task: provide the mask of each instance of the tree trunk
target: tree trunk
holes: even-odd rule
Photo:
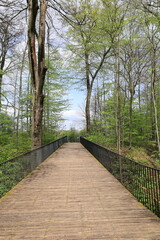
[[[121,152],[121,109],[120,92],[120,67],[119,54],[119,50],[118,53],[116,57],[116,62],[115,66],[116,74],[115,73],[116,81],[116,127],[117,143],[117,148],[119,155]]]
[[[124,91],[124,99],[122,105],[122,111],[121,122],[121,126],[122,130],[121,128],[122,135],[121,137],[122,139],[121,143],[122,141],[122,148],[124,148],[125,144],[125,118],[124,114],[126,106],[127,98],[127,88],[125,84]]]
[[[34,94],[33,97],[32,101],[33,106],[32,115],[32,127],[31,131],[32,135],[32,147],[35,148],[36,148],[42,145],[42,124],[43,108],[43,103],[44,97],[45,96],[41,95],[42,96]]]
[[[2,80],[3,74],[0,73],[0,113],[2,109]]]
[[[28,75],[27,90],[27,94],[29,97],[27,99],[26,111],[27,119],[27,133],[29,133],[30,135],[31,131],[31,113],[32,105],[30,96],[32,95],[32,91],[30,81],[30,74]]]
[[[42,145],[42,127],[43,105],[44,99],[43,90],[44,82],[47,69],[45,65],[45,21],[46,15],[47,1],[45,0],[40,0],[40,5],[39,7],[38,0],[28,0],[29,17],[28,30],[28,44],[29,52],[30,68],[32,84],[33,92],[32,107],[33,105],[32,114],[32,130],[31,128],[32,147],[33,149],[38,147]],[[36,30],[36,21],[38,13],[38,8],[40,12],[39,15],[39,26],[38,45],[38,49],[36,49],[36,39],[37,35]]]
[[[15,143],[16,148],[18,149],[17,145],[18,146],[17,131],[17,123],[16,119],[17,111],[16,104],[16,100],[18,93],[17,89],[18,81],[18,77],[19,79],[18,74],[18,70],[17,70],[15,78],[14,88],[13,97],[13,105],[14,109],[13,107],[14,111],[13,115],[14,117],[14,121],[15,119],[14,124],[14,131],[16,135]],[[15,138],[15,136],[13,137]]]
[[[23,72],[25,63],[25,59],[27,48],[27,44],[26,46],[23,53],[22,57],[22,61],[21,66],[19,80],[19,89],[18,94],[19,92],[18,103],[17,119],[16,135],[17,143],[17,150],[19,146],[19,125],[21,121],[21,131],[23,128],[23,118],[22,114],[23,116],[22,111],[22,88]]]
[[[86,116],[86,131],[89,133],[91,130],[91,124],[90,109],[91,95],[92,88],[91,90],[91,87],[89,87],[88,89],[87,87],[87,91],[86,106],[85,110]]]
[[[0,66],[0,113],[2,109],[2,85],[3,77],[3,73],[5,62],[6,55],[7,51],[5,50],[4,49],[2,55],[1,53]]]
[[[91,130],[91,124],[90,109],[91,98],[92,86],[90,82],[90,78],[89,65],[89,56],[86,50],[85,55],[85,60],[86,76],[86,80],[87,90],[86,105],[85,109],[86,121],[86,131],[89,133]]]
[[[132,118],[133,112],[133,91],[132,90],[134,89],[130,89],[130,104],[129,109],[130,107],[129,112],[129,146],[131,149],[132,145],[132,138],[133,124]]]
[[[152,73],[151,88],[152,97],[154,112],[155,129],[156,131],[156,140],[159,153],[160,151],[160,140],[159,135],[158,120],[158,113],[157,109],[156,94],[155,86],[156,80],[156,54],[155,50],[153,50],[154,52],[153,51],[152,62]]]

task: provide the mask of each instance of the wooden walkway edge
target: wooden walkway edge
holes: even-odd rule
[[[0,240],[21,240],[25,239],[30,240],[85,240],[83,239],[93,240],[160,240],[160,221],[156,216],[139,203],[80,143],[66,143],[54,153],[34,171],[23,180],[0,201]]]

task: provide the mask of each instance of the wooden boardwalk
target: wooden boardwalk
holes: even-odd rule
[[[104,167],[79,143],[66,143],[26,178],[21,182],[3,198],[0,201],[0,240],[21,240],[25,239],[30,240],[82,240],[86,239],[93,240],[160,240],[160,223],[157,217],[135,200],[135,199]]]

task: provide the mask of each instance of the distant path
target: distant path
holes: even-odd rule
[[[94,240],[160,240],[160,223],[157,217],[135,200],[135,199],[104,167],[79,143],[66,143],[32,173],[19,184],[8,194],[0,201],[0,240],[43,240],[83,240],[85,239]]]

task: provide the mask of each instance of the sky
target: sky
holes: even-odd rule
[[[80,91],[77,89],[72,88],[69,90],[69,94],[67,97],[69,100],[70,105],[69,109],[65,110],[63,113],[63,118],[66,119],[64,123],[64,129],[69,130],[72,128],[74,128],[78,130],[80,130],[84,129],[85,125],[84,111],[85,107],[85,93],[84,91]]]

